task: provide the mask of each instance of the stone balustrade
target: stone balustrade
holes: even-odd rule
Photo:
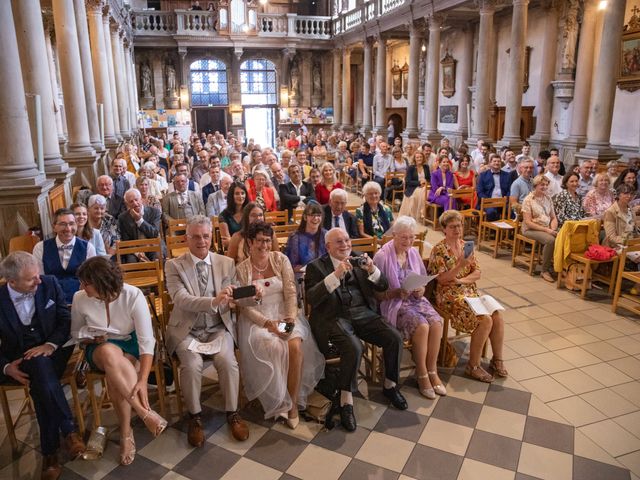
[[[387,14],[396,9],[412,2],[412,0],[370,0],[352,10],[342,13],[332,19],[332,22],[334,35],[339,35],[347,32],[365,23]]]

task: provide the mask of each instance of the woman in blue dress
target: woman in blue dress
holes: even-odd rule
[[[289,259],[297,278],[300,277],[300,273],[303,267],[312,261],[320,257],[326,253],[325,243],[324,238],[327,231],[322,228],[323,222],[323,210],[321,206],[315,202],[311,202],[304,209],[300,226],[297,231],[290,236],[287,243],[285,254]]]

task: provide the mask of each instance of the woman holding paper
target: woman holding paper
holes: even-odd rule
[[[401,216],[396,221],[392,229],[393,240],[385,244],[374,256],[374,262],[388,280],[390,288],[382,294],[380,308],[383,316],[389,324],[397,328],[405,340],[410,340],[412,344],[412,354],[416,368],[416,374],[420,393],[427,398],[435,399],[437,395],[446,395],[446,390],[438,376],[437,367],[437,360],[442,332],[442,318],[424,296],[425,289],[424,285],[409,291],[403,288],[406,278],[415,275],[426,275],[426,269],[418,251],[413,246],[417,224],[413,217]]]
[[[437,274],[436,305],[442,313],[450,318],[451,326],[456,330],[471,334],[469,361],[465,370],[466,375],[483,382],[491,382],[495,378],[481,367],[481,352],[487,339],[491,342],[493,357],[491,361],[491,367],[495,375],[502,377],[509,376],[503,361],[504,322],[499,310],[494,310],[491,315],[477,315],[465,300],[465,297],[479,297],[476,284],[481,275],[478,262],[473,253],[465,258],[463,235],[463,218],[458,210],[448,210],[440,216],[439,221],[446,237],[433,247],[429,263],[430,273]]]
[[[136,450],[130,421],[132,408],[142,420],[151,433],[156,436],[163,432],[168,422],[150,408],[147,390],[148,377],[152,366],[155,343],[153,328],[148,305],[140,289],[124,283],[119,266],[103,257],[93,257],[82,264],[77,272],[82,290],[78,291],[73,298],[71,333],[73,338],[79,339],[81,327],[93,327],[110,333],[91,339],[80,339],[85,346],[85,357],[91,368],[105,373],[111,399],[114,404],[120,427],[120,463],[127,466],[133,462]],[[139,370],[134,366],[139,361]]]

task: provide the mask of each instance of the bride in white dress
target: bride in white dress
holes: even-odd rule
[[[270,224],[260,221],[249,226],[246,238],[250,253],[249,258],[237,266],[237,277],[242,286],[254,284],[262,290],[262,301],[260,305],[240,308],[238,323],[238,339],[241,359],[240,363],[245,391],[248,399],[258,398],[265,412],[265,418],[283,417],[290,428],[295,428],[299,422],[298,409],[306,406],[307,395],[311,393],[323,374],[325,361],[318,349],[306,319],[298,310],[294,272],[287,257],[281,253],[271,251],[273,232]],[[287,330],[283,331],[286,324],[291,324]]]

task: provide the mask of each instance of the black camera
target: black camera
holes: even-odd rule
[[[349,258],[349,262],[355,267],[365,268],[368,262],[367,256],[359,255],[357,256],[353,256]]]

